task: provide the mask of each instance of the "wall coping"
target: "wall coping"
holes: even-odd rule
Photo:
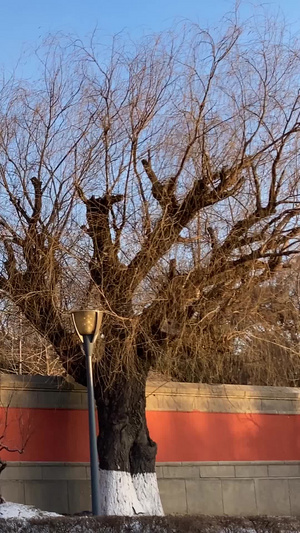
[[[159,479],[167,479],[171,478],[176,479],[200,478],[204,479],[211,478],[219,479],[226,478],[257,478],[272,479],[276,478],[295,479],[300,479],[300,461],[200,461],[192,462],[156,462],[156,472]],[[1,475],[1,482],[8,480],[13,480],[17,481],[26,480],[37,480],[46,481],[59,480],[90,479],[90,464],[86,462],[69,463],[65,462],[22,462],[7,462],[7,467]]]
[[[300,414],[300,388],[279,387],[244,385],[217,385],[181,383],[150,379],[147,384],[146,392],[147,410],[154,411],[182,411],[186,412],[197,411],[205,412],[238,413],[289,414]],[[60,377],[46,376],[22,376],[10,374],[0,374],[0,406],[58,409],[87,409],[87,397],[86,388]]]
[[[178,396],[187,394],[197,396],[208,397],[231,398],[261,398],[300,399],[300,388],[263,386],[247,385],[215,384],[213,385],[201,383],[197,384],[191,383],[165,382],[149,380],[147,384],[147,395],[164,395],[169,394]]]
[[[189,383],[183,383],[151,379],[147,381],[146,396],[156,395],[154,396],[170,395],[174,396],[189,395],[206,397],[231,398],[257,398],[290,399],[295,400],[300,399],[300,388],[286,387],[246,385],[219,384]],[[49,391],[53,392],[57,391],[77,393],[85,392],[86,388],[71,381],[58,376],[19,375],[0,373],[0,389],[3,390]]]

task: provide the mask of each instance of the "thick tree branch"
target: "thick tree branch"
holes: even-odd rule
[[[41,215],[42,205],[42,181],[35,177],[34,176],[31,180],[32,183],[34,188],[34,205],[31,217],[31,225],[36,224],[39,220]]]
[[[145,171],[148,177],[152,184],[152,195],[159,203],[164,213],[167,209],[171,215],[175,213],[178,208],[178,204],[175,196],[176,178],[172,178],[164,184],[160,183],[155,173],[152,168],[150,160],[143,159],[142,162]]]
[[[231,169],[227,169],[215,176],[215,180],[219,179],[219,184],[214,188],[208,187],[204,179],[196,180],[191,190],[187,193],[180,206],[170,212],[166,211],[157,223],[149,237],[145,239],[141,249],[129,265],[122,281],[129,289],[132,292],[161,257],[177,242],[180,233],[193,219],[199,211],[220,201],[236,193],[241,186],[243,179],[240,175],[241,170],[250,163],[246,161]],[[156,179],[152,176],[152,180]]]

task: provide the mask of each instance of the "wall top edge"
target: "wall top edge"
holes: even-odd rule
[[[152,379],[147,382],[146,397],[157,396],[190,396],[249,399],[247,398],[282,399],[287,399],[296,401],[300,399],[300,388],[280,387],[245,385],[213,385],[198,383],[183,383],[167,381],[161,381]],[[20,390],[58,391],[76,393],[80,393],[85,392],[85,388],[71,381],[61,377],[51,376],[24,376],[0,373],[0,390]]]
[[[225,466],[229,465],[238,466],[293,466],[300,466],[300,461],[293,460],[287,461],[278,460],[246,461],[238,461],[230,460],[226,461],[156,461],[156,467],[171,466]],[[6,461],[7,467],[13,468],[28,467],[36,468],[45,466],[58,467],[76,467],[80,466],[90,468],[90,462],[69,462],[35,461]]]

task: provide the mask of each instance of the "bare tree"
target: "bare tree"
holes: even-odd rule
[[[3,298],[2,303],[2,308],[0,311],[0,339],[1,343],[0,354],[0,372],[18,374],[59,375],[65,373],[59,358],[46,338],[39,334],[22,314],[15,305]]]
[[[238,354],[249,368],[245,372],[249,383],[268,384],[280,386],[300,386],[300,372],[299,349],[300,345],[299,296],[299,259],[292,259],[286,264],[284,269],[278,271],[273,278],[259,287],[255,287],[246,300],[252,301],[251,308],[247,304],[248,312],[239,323],[239,333]]]
[[[4,256],[0,290],[17,305],[26,319],[52,345],[66,369],[78,383],[85,384],[84,357],[66,315],[74,305],[101,307],[105,311],[103,328],[94,362],[95,392],[100,432],[98,443],[102,496],[101,507],[104,514],[162,514],[155,476],[156,445],[149,436],[145,414],[145,384],[150,367],[174,373],[184,353],[198,363],[207,349],[218,343],[218,356],[221,363],[231,336],[218,334],[217,325],[231,323],[223,317],[241,301],[248,286],[259,286],[299,250],[299,187],[298,150],[299,128],[299,45],[271,20],[259,24],[242,28],[230,20],[216,37],[194,25],[179,30],[180,38],[171,32],[126,46],[115,38],[109,51],[95,44],[52,42],[41,57],[41,79],[33,83],[11,80],[3,84],[0,95],[0,160],[1,240]]]
[[[257,284],[251,280],[244,284],[241,291],[235,289],[224,291],[223,298],[218,295],[213,301],[198,303],[197,310],[198,315],[192,318],[193,327],[187,325],[184,332],[185,338],[180,340],[174,337],[172,346],[173,350],[177,350],[177,357],[170,358],[166,352],[160,361],[160,367],[172,380],[191,382],[222,383],[281,386],[299,386],[300,380],[299,340],[299,273],[296,265],[294,261],[285,263],[283,269],[279,269],[265,281]],[[210,320],[212,316],[216,316],[216,320]]]

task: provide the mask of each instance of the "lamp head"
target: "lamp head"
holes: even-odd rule
[[[87,335],[91,338],[90,342],[94,343],[99,333],[102,321],[103,311],[95,310],[78,310],[72,312],[72,318],[75,329],[77,334],[83,343],[83,336]]]

